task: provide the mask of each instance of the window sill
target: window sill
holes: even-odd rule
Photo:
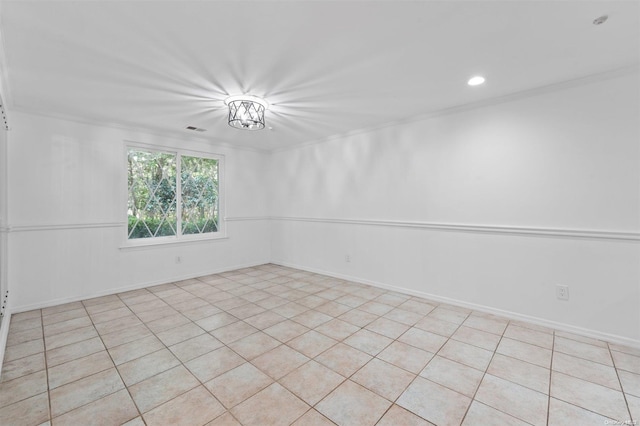
[[[129,240],[118,248],[121,250],[129,250],[146,249],[159,248],[177,245],[185,245],[197,243],[215,242],[216,241],[227,240],[230,238],[226,235],[218,235],[220,236],[215,236],[192,238],[184,238],[179,239],[175,238]]]

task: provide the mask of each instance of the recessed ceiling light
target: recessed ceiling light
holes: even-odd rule
[[[468,85],[472,86],[476,86],[484,83],[485,82],[485,78],[481,76],[475,76],[468,80]]]

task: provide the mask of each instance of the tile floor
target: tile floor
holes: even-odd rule
[[[333,278],[274,265],[265,265],[13,315],[11,322],[0,387],[0,423],[4,425],[308,425],[543,425],[640,424],[640,350],[592,339]]]

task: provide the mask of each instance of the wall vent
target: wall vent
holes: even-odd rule
[[[186,129],[189,130],[199,132],[204,132],[208,130],[201,128],[200,128],[193,126],[187,126]]]

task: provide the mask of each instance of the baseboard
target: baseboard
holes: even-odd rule
[[[483,305],[476,304],[419,291],[408,289],[358,277],[337,273],[272,259],[271,263],[282,266],[298,269],[329,276],[341,279],[407,294],[478,311],[505,317],[509,319],[531,323],[560,331],[568,332],[608,342],[640,349],[640,340],[631,339],[626,337],[597,331],[567,324],[499,309]]]
[[[231,271],[244,268],[257,266],[270,263],[270,260],[266,259],[262,261],[248,263],[202,271],[195,273],[190,273],[165,279],[143,282],[132,285],[120,287],[86,295],[55,299],[49,301],[27,305],[12,307],[10,312],[17,313],[24,312],[37,309],[41,309],[53,306],[105,296],[148,287],[165,284],[208,275]]]
[[[11,311],[6,308],[4,317],[0,326],[0,381],[2,378],[2,369],[8,334],[11,317]]]

